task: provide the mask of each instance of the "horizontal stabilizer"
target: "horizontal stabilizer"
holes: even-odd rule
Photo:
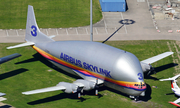
[[[62,90],[67,89],[63,86],[53,86],[55,87],[51,87],[40,89],[35,90],[24,92],[21,93],[27,95],[34,94],[41,93],[53,91]]]
[[[53,35],[48,37],[51,38],[51,39],[57,36]]]
[[[36,43],[33,42],[25,42],[27,43],[23,43],[18,45],[7,47],[7,49],[9,49],[21,47],[33,45]]]
[[[166,52],[161,54],[160,54],[156,56],[152,57],[142,61],[141,62],[149,64],[151,64],[166,57],[173,54],[175,52]]]
[[[171,81],[176,80],[179,76],[180,78],[180,74],[177,75],[171,78],[164,79],[160,79],[160,81]]]
[[[1,58],[0,59],[0,64],[1,64],[8,61],[18,57],[22,55],[18,53],[15,53]]]

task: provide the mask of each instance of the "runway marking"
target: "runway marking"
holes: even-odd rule
[[[66,27],[66,32],[68,36],[68,31]]]
[[[103,16],[105,27],[106,29],[107,27],[107,25],[104,17],[104,13],[103,12]]]
[[[108,32],[106,28],[105,29],[107,35],[108,33]]]
[[[95,28],[97,35],[98,33],[97,28]]]
[[[147,0],[147,4],[149,8],[149,1]]]
[[[88,33],[88,32],[87,28],[85,28],[86,30],[87,35]]]
[[[47,29],[45,29],[47,35],[49,35]]]
[[[78,36],[78,33],[77,28],[75,28],[77,34]]]
[[[123,12],[120,12],[122,19],[123,21],[124,19],[122,13]],[[125,26],[124,24],[126,35],[127,33],[126,24]]]
[[[57,28],[56,30],[56,34],[59,35],[58,32]]]
[[[18,31],[16,29],[17,36],[19,36]]]
[[[137,2],[145,2],[145,0],[137,0]]]
[[[7,36],[9,36],[8,31],[6,29]]]

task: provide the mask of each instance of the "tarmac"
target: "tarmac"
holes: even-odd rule
[[[180,40],[179,33],[174,32],[170,33],[166,32],[157,32],[157,31],[152,18],[151,13],[149,10],[149,3],[154,2],[154,0],[126,0],[128,5],[127,4],[128,10],[125,12],[103,12],[103,17],[101,21],[95,24],[93,24],[93,41],[103,41],[113,34],[115,34],[109,39],[110,41],[115,40]],[[55,35],[56,37],[52,38],[57,41],[76,40],[80,40],[89,41],[90,39],[90,28],[89,26],[85,26],[83,27],[63,28],[40,28],[41,31],[45,34],[49,36]],[[9,29],[5,30],[0,30],[0,43],[1,43],[24,42],[25,34],[25,29]],[[174,24],[175,22],[177,20],[174,20]]]

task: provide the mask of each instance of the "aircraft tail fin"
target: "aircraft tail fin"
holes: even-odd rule
[[[28,12],[27,17],[26,30],[25,39],[26,43],[23,43],[18,45],[7,47],[7,49],[9,49],[21,47],[32,45],[35,45],[37,43],[46,43],[54,41],[55,40],[51,39],[51,38],[55,37],[53,36],[48,37],[48,36],[44,34],[40,31],[36,22],[34,11],[33,6],[29,5],[28,5]]]
[[[28,42],[32,42],[37,43],[41,42],[46,43],[54,41],[54,40],[49,37],[41,32],[39,29],[38,25],[37,25],[35,16],[33,6],[29,5],[28,6],[28,12],[27,16],[26,31],[25,40]]]
[[[164,79],[160,79],[160,81],[171,81],[171,88],[174,89],[179,88],[177,84],[176,85],[176,80],[179,76],[180,78],[180,74],[177,75],[171,78]]]

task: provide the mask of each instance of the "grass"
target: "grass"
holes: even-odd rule
[[[26,27],[27,11],[28,5],[32,5],[34,8],[37,21],[39,27],[42,28],[62,28],[73,27],[84,26],[89,25],[90,13],[90,0],[37,0],[9,0],[1,0],[0,3],[0,29],[23,29]],[[98,0],[93,0],[93,23],[98,22],[102,17],[100,6]]]
[[[114,90],[110,89],[104,87],[100,88],[99,97],[94,95],[94,91],[86,92],[84,96],[80,99],[78,99],[76,94],[66,94],[61,91],[57,91],[45,93],[30,95],[24,95],[20,93],[22,92],[42,88],[46,87],[55,86],[59,82],[63,81],[68,82],[73,82],[76,78],[64,73],[61,69],[57,71],[57,69],[51,67],[53,66],[42,57],[34,50],[30,47],[26,47],[8,50],[5,48],[8,46],[15,45],[15,43],[10,43],[6,44],[0,43],[0,56],[3,56],[19,52],[22,56],[6,63],[2,64],[0,70],[0,84],[1,88],[0,92],[4,92],[8,95],[4,96],[7,100],[2,102],[12,105],[17,108],[55,108],[59,107],[64,108],[79,107],[77,108],[85,107],[92,108],[97,108],[101,107],[105,108],[114,107],[132,108],[153,107],[159,107],[164,108],[175,107],[167,102],[172,101],[178,99],[173,95],[164,95],[172,92],[170,88],[170,82],[159,82],[158,79],[171,77],[180,70],[175,71],[175,67],[171,67],[170,63],[173,63],[173,60],[176,59],[178,54],[174,48],[173,50],[173,43],[177,43],[174,41],[109,41],[105,43],[107,44],[133,53],[138,57],[140,61],[156,55],[170,50],[169,49],[166,42],[169,42],[173,52],[175,52],[174,57],[170,56],[151,65],[155,66],[157,72],[156,76],[154,73],[150,78],[144,80],[148,86],[147,94],[149,95],[147,102],[135,103],[129,98],[120,94]],[[154,88],[151,86],[156,86],[159,88]],[[179,50],[179,46],[177,45],[177,46]],[[159,67],[164,66],[166,67]]]

